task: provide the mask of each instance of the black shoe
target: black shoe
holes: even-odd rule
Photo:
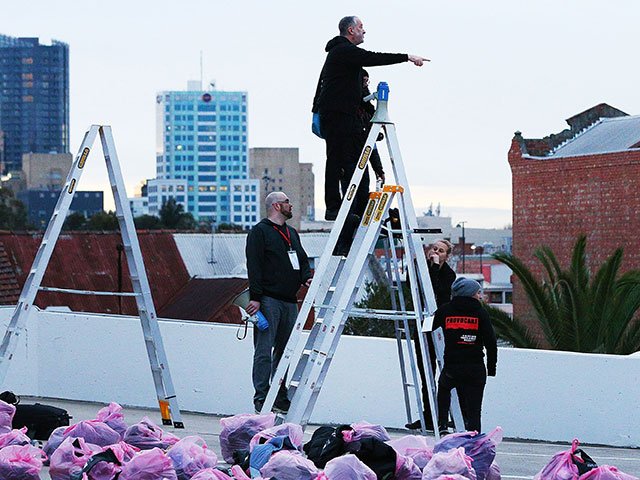
[[[439,427],[439,434],[441,438],[450,434],[449,429],[445,427]]]
[[[260,414],[263,407],[264,401],[259,400],[255,400],[257,401],[254,401],[254,406],[255,414]]]
[[[330,210],[326,210],[325,215],[325,217],[324,217],[326,221],[335,221],[337,217],[339,210],[334,210],[328,209]]]
[[[417,420],[411,423],[409,423],[405,424],[405,428],[406,428],[410,430],[421,430],[422,426],[421,425],[420,419],[417,419]],[[425,417],[425,430],[428,431],[434,431],[432,421],[428,420]]]
[[[283,415],[288,413],[290,406],[290,402],[287,398],[282,400],[276,400],[273,407],[272,411],[276,413],[283,414]]]

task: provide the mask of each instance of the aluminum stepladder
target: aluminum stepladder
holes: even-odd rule
[[[285,420],[306,426],[330,364],[346,319],[359,313],[352,305],[362,281],[367,255],[372,252],[381,230],[382,218],[386,217],[392,199],[398,195],[403,241],[407,255],[407,263],[414,307],[413,312],[383,311],[377,317],[404,321],[414,317],[420,333],[425,319],[435,312],[436,304],[428,272],[422,241],[418,230],[413,228],[416,218],[401,157],[394,124],[389,120],[387,112],[388,86],[382,82],[376,92],[378,103],[371,129],[315,274],[298,316],[292,333],[273,378],[272,385],[263,406],[263,413],[272,408],[280,384],[284,381],[290,365],[294,365],[293,373],[288,380],[291,407]],[[335,246],[348,214],[380,129],[385,131],[394,174],[397,185],[385,187],[384,191],[371,194],[367,208],[356,233],[350,253],[346,258],[332,255]],[[429,384],[428,394],[433,424],[437,425],[435,385],[424,336],[419,334],[419,343]],[[408,396],[406,386],[414,387],[424,434],[424,420],[416,373],[412,344],[408,341],[413,377],[412,385],[403,378],[406,400]],[[302,349],[298,344],[300,334],[311,309],[315,308],[315,323]]]
[[[110,126],[100,125],[92,125],[86,133],[68,175],[19,298],[0,346],[0,385],[4,381],[20,335],[25,331],[26,323],[39,290],[54,291],[81,294],[135,297],[162,418],[163,425],[172,425],[176,428],[184,428],[158,324],[156,313],[132,215],[130,208]],[[49,287],[42,287],[41,283],[63,225],[89,154],[99,132],[100,138],[116,207],[116,215],[118,220],[130,275],[134,291],[122,293],[114,292],[97,292]]]

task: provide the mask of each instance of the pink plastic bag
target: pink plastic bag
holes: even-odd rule
[[[395,480],[422,480],[422,472],[420,468],[416,465],[411,457],[401,455],[397,453],[396,461]]]
[[[15,414],[16,407],[1,400],[0,401],[0,433],[7,433],[12,430],[12,421]]]
[[[123,440],[127,443],[143,450],[148,450],[154,448],[159,448],[164,450],[171,446],[175,445],[179,441],[178,437],[168,432],[164,431],[146,416],[140,422],[127,428]]]
[[[52,455],[62,442],[64,439],[64,433],[68,426],[62,426],[55,429],[51,434],[48,440],[43,449],[48,459],[44,462],[47,466]]]
[[[112,451],[119,463],[113,463],[109,461],[101,461],[94,465],[89,472],[84,478],[84,480],[114,480],[121,471],[123,465],[131,460],[140,450],[123,442],[102,448],[103,453],[110,449]]]
[[[202,438],[198,436],[189,436],[182,439],[169,449],[167,455],[172,461],[178,480],[188,480],[198,472],[206,468],[212,468],[216,466],[218,461],[216,454],[211,450],[208,449],[206,444]]]
[[[296,446],[300,450],[302,450],[303,431],[301,426],[293,423],[284,423],[264,430],[255,434],[251,440],[249,446],[249,450],[251,451],[255,445],[265,443],[270,439],[280,436],[288,436],[292,444]]]
[[[42,450],[31,445],[11,445],[0,450],[0,478],[3,480],[39,480],[39,473],[42,469],[42,460],[43,454]]]
[[[87,444],[88,443],[100,446],[105,446],[117,443],[121,440],[121,436],[105,423],[97,420],[92,420],[88,421],[81,421],[67,428],[64,432],[64,438],[74,437],[77,438],[83,438]]]
[[[352,441],[359,441],[365,438],[375,438],[384,442],[389,441],[390,437],[384,427],[380,425],[371,424],[363,420],[363,421],[350,425],[354,432],[353,434]]]
[[[472,465],[472,458],[465,454],[464,448],[460,447],[446,452],[435,453],[424,469],[422,479],[425,480],[434,480],[443,475],[458,474],[470,480],[476,480],[476,475]]]
[[[3,480],[40,480],[40,470],[42,470],[42,464],[43,454],[42,450],[31,445],[10,445],[0,450],[0,478]]]
[[[355,456],[356,455],[348,454],[333,459],[328,462],[325,467],[324,472],[329,480],[377,480],[376,474],[366,465]]]
[[[71,475],[75,473],[81,472],[85,464],[94,454],[100,452],[101,448],[95,445],[87,445],[83,438],[68,437],[63,441],[50,458],[50,463],[49,474],[52,480],[68,480]]]
[[[444,474],[439,477],[435,480],[468,480],[464,476],[457,474]]]
[[[0,434],[0,449],[12,445],[23,445],[30,444],[31,440],[26,434],[27,430],[28,430],[26,426],[21,429],[15,429],[10,431],[6,433]]]
[[[223,472],[217,469],[213,468],[207,468],[202,470],[192,477],[191,476],[191,480],[232,480],[232,478],[227,475]]]
[[[484,480],[496,454],[496,447],[502,440],[502,427],[496,427],[493,431],[487,434],[477,434],[477,432],[463,432],[446,435],[437,442],[434,447],[434,453],[449,451],[454,448],[463,447],[466,454],[472,458],[472,465],[475,471],[478,480]]]
[[[580,476],[578,480],[638,480],[638,478],[620,471],[615,467],[607,465],[601,465]]]
[[[271,413],[265,415],[242,414],[231,417],[221,419],[219,424],[223,427],[220,436],[220,444],[222,456],[227,463],[233,463],[233,452],[237,450],[248,450],[250,442],[254,435],[261,431],[274,426],[275,418],[275,414]]]
[[[171,460],[160,448],[153,448],[152,449],[143,451],[137,454],[127,463],[123,467],[118,480],[177,480],[177,476]]]
[[[262,476],[268,478],[273,477],[279,480],[312,480],[316,478],[320,472],[311,460],[309,460],[298,452],[289,450],[282,450],[273,454],[265,465],[260,470]]]
[[[534,476],[534,480],[576,480],[579,476],[577,467],[573,464],[573,455],[577,448],[579,443],[577,439],[573,439],[572,446],[569,450],[556,453],[551,460],[539,473]]]
[[[119,434],[122,440],[128,425],[124,422],[124,415],[122,412],[122,407],[118,403],[112,402],[109,405],[101,409],[97,414],[96,420],[103,422],[106,424]]]
[[[426,437],[419,435],[408,435],[401,438],[385,442],[394,448],[399,455],[406,456],[412,458],[415,464],[422,470],[426,465],[433,455],[433,442],[431,438]]]

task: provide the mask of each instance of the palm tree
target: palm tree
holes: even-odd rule
[[[623,256],[623,249],[619,248],[607,259],[593,277],[586,263],[586,236],[581,236],[574,246],[571,263],[568,270],[563,270],[550,248],[544,246],[534,251],[534,257],[543,265],[546,275],[541,284],[522,261],[511,254],[503,252],[493,254],[494,258],[510,267],[521,283],[536,315],[536,319],[547,342],[552,349],[584,352],[629,354],[640,350],[640,322],[636,315],[640,302],[640,270],[632,270],[618,276]],[[512,326],[507,323],[503,326],[514,332],[515,342],[504,335],[515,346],[535,346],[531,344],[519,344],[518,337],[528,333],[522,322],[514,318]]]

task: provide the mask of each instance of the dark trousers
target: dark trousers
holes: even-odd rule
[[[422,386],[421,390],[425,421],[428,426],[432,424],[431,410],[429,402],[428,390],[429,386],[426,377],[422,353],[419,342],[418,336],[423,333],[418,332],[416,328],[413,328],[411,333],[413,338],[414,346],[416,353],[416,358]],[[429,356],[431,361],[432,374],[435,379],[436,367],[436,356],[432,338],[430,333],[426,335],[427,339],[427,348],[429,352]]]
[[[254,402],[264,402],[268,392],[271,379],[274,375],[291,333],[298,313],[297,304],[279,300],[266,296],[262,296],[260,304],[260,310],[266,318],[269,324],[268,328],[262,331],[253,326],[254,349],[252,379],[255,391]],[[276,401],[281,401],[287,398],[287,392],[284,381],[279,390]]]
[[[456,388],[459,399],[466,430],[481,432],[481,416],[483,393],[486,382],[486,370],[484,364],[469,364],[465,365],[445,366],[440,376],[438,386],[438,411],[439,415],[438,422],[440,427],[446,427],[451,399],[451,389]]]
[[[356,168],[364,143],[361,120],[357,117],[338,112],[328,112],[320,115],[322,133],[326,143],[326,151],[327,159],[325,169],[325,203],[326,209],[335,211],[339,210],[342,200],[342,196],[347,194],[351,178]],[[361,216],[366,207],[369,191],[369,179],[368,170],[365,170],[364,175],[359,185],[351,212]]]

